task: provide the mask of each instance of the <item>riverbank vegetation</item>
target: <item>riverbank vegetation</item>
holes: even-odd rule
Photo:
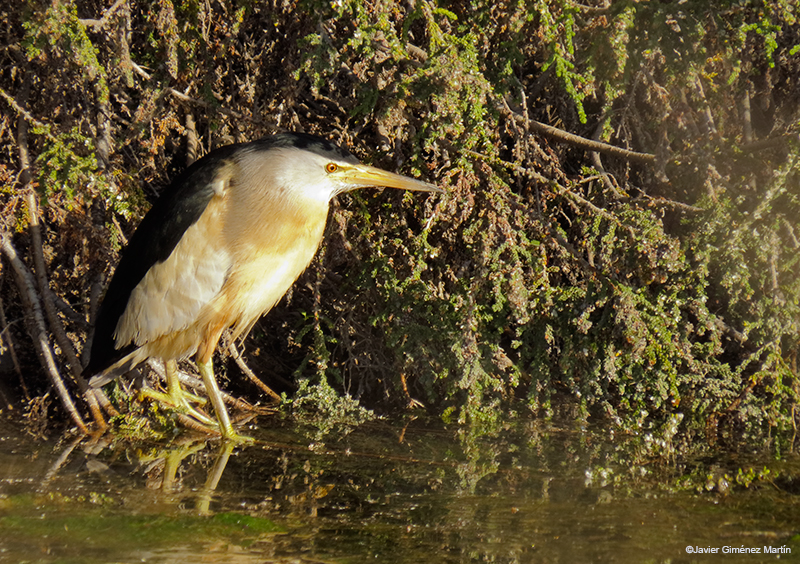
[[[348,147],[363,161],[438,183],[448,194],[428,199],[365,191],[339,197],[319,257],[280,304],[217,361],[228,369],[227,390],[249,402],[266,401],[265,387],[284,395],[284,404],[332,416],[357,411],[351,403],[383,413],[422,409],[445,420],[490,429],[512,416],[579,419],[650,438],[645,457],[769,443],[776,453],[793,447],[798,416],[797,354],[800,343],[800,13],[786,0],[704,2],[443,1],[375,2],[301,0],[289,2],[133,0],[75,2],[31,0],[4,8],[0,68],[0,215],[2,222],[2,362],[5,404],[39,421],[43,412],[85,428],[101,426],[123,408],[118,399],[88,391],[80,375],[81,351],[90,334],[92,315],[123,245],[155,197],[185,165],[214,147],[288,129],[319,134]],[[254,386],[243,370],[264,383]]]

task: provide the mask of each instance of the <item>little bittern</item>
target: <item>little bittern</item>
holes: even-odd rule
[[[323,237],[330,201],[337,194],[363,187],[386,187],[425,192],[443,192],[437,186],[361,164],[353,155],[326,140],[306,134],[285,133],[248,143],[225,146],[209,153],[186,170],[154,204],[129,241],[98,312],[89,365],[84,369],[94,387],[102,386],[152,356],[165,360],[168,392],[160,396],[202,420],[203,415],[192,407],[177,378],[177,362],[194,354],[223,437],[237,438],[213,375],[212,356],[223,331],[232,327],[232,339],[246,334],[258,318],[270,310],[311,262]]]

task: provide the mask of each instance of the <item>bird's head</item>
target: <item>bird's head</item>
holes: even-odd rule
[[[268,157],[262,162],[268,162],[280,185],[302,192],[303,196],[326,202],[338,194],[366,187],[384,187],[415,191],[443,193],[442,189],[430,183],[393,173],[361,163],[349,152],[326,140],[313,136],[295,133],[276,136],[279,142],[272,141],[271,145],[266,152],[260,152],[262,157]]]

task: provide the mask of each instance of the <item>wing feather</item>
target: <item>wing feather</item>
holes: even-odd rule
[[[167,324],[163,321],[170,313],[178,316],[180,325],[198,307],[196,301],[207,299],[207,294],[219,285],[220,271],[227,269],[226,258],[217,247],[191,248],[204,238],[197,224],[207,224],[208,212],[222,203],[234,171],[232,157],[240,146],[231,145],[211,153],[188,169],[163,193],[143,219],[123,253],[98,313],[89,363],[83,375],[90,376],[100,373],[131,353],[147,338],[176,324]],[[154,292],[163,298],[146,307],[146,298]],[[195,302],[183,307],[180,293],[194,297]],[[141,323],[133,323],[134,311],[147,314]],[[200,275],[201,280],[189,283],[192,271]],[[187,264],[189,269],[176,276],[178,267]],[[198,292],[198,286],[202,286],[205,292]],[[122,317],[129,318],[122,324]]]
[[[213,209],[222,205],[211,203],[200,220],[189,228],[166,261],[154,265],[132,292],[126,308],[117,325],[114,336],[116,349],[120,349],[130,343],[141,346],[165,335],[186,329],[197,320],[202,309],[218,295],[224,284],[232,263],[232,257],[225,247],[219,233],[221,228],[218,214]]]

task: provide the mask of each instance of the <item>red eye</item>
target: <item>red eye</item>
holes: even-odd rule
[[[337,171],[339,167],[338,166],[338,165],[332,162],[328,163],[325,167],[327,173],[333,173]]]

